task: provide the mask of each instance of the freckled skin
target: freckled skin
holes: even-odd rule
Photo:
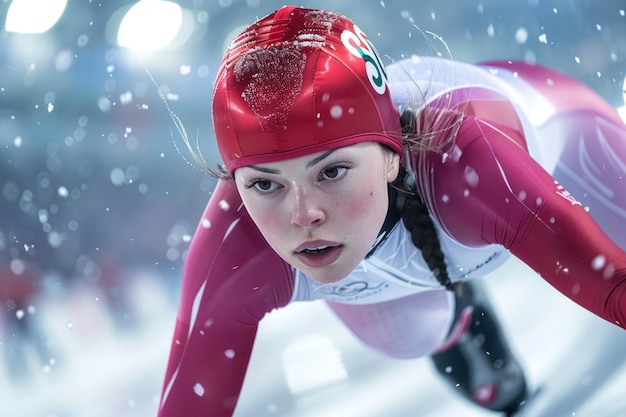
[[[260,168],[279,170],[279,174],[269,174],[246,166],[235,171],[235,180],[244,205],[270,246],[286,261],[317,281],[324,283],[336,282],[349,274],[370,250],[386,217],[388,202],[387,185],[398,176],[399,156],[372,142],[365,142],[338,149],[325,159],[307,169],[307,164],[322,153],[271,163],[255,165]],[[338,260],[328,266],[312,268],[302,263],[294,252],[298,246],[306,242],[320,240],[342,245],[342,252]],[[255,187],[249,187],[251,181],[262,179],[266,188],[270,183],[273,191],[260,195]],[[351,168],[331,179],[326,173],[335,174],[334,168],[343,164]]]

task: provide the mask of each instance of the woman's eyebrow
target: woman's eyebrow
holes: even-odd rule
[[[250,165],[247,167],[261,172],[272,174],[280,174],[281,172],[280,170],[276,169],[262,167],[254,165]]]
[[[313,166],[329,156],[339,148],[335,148],[335,149],[330,150],[317,157],[313,159],[307,163],[306,168],[309,168]]]

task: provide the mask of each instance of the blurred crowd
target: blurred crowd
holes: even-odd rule
[[[62,365],[61,343],[49,329],[51,322],[50,310],[56,305],[75,301],[89,293],[88,302],[104,306],[116,327],[123,331],[136,329],[140,295],[132,289],[138,279],[146,278],[162,286],[173,306],[177,300],[180,272],[186,249],[214,180],[187,165],[172,142],[178,140],[172,135],[153,136],[154,143],[132,145],[138,152],[128,149],[132,141],[150,140],[151,122],[139,118],[121,123],[109,118],[115,114],[91,117],[91,122],[56,119],[53,113],[36,121],[12,109],[0,109],[3,143],[0,162],[0,353],[6,364],[0,367],[0,378],[21,379]],[[81,311],[74,311],[70,316],[56,318],[66,324],[81,319]],[[64,132],[70,123],[77,123],[68,136]],[[103,323],[93,322],[85,325],[97,328]],[[167,128],[167,120],[162,126],[155,122],[154,127]]]

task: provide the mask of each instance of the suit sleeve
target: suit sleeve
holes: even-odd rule
[[[181,298],[159,410],[158,417],[231,417],[236,405],[249,361],[259,322],[266,313],[287,304],[293,292],[293,271],[267,244],[243,207],[233,182],[220,181],[210,200],[192,241],[184,267]]]
[[[444,155],[433,152],[412,153],[409,158],[418,186],[431,210],[446,232],[463,244],[473,246],[496,243],[503,245],[565,295],[592,312],[617,325],[626,328],[626,252],[610,239],[581,205],[546,171],[530,156],[525,146],[522,130],[514,109],[507,100],[492,91],[473,90],[452,92],[459,104],[455,109],[462,116],[454,142]]]

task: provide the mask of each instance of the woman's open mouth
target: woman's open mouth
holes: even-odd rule
[[[344,245],[337,245],[333,246],[329,245],[321,245],[314,247],[306,248],[295,253],[299,260],[308,267],[317,268],[328,266],[337,260],[341,254]]]

